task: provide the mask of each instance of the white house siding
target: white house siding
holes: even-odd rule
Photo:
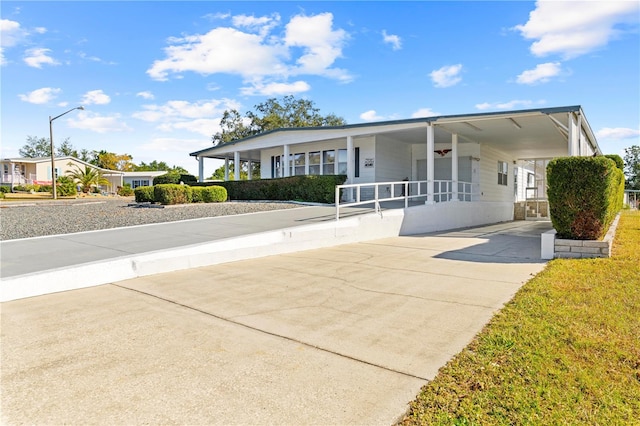
[[[382,135],[376,136],[375,151],[375,181],[379,182],[400,181],[406,178],[411,178],[412,170],[412,158],[411,145],[401,143]],[[363,158],[361,152],[361,159]]]
[[[473,160],[480,157],[480,151],[479,144],[473,143],[458,143],[459,172],[459,180],[468,181],[476,184],[479,183],[479,169],[477,160]],[[426,141],[425,144],[417,144],[412,146],[412,180],[426,180],[427,173],[426,166]],[[442,171],[446,176],[435,174],[435,179],[451,180],[451,153],[447,153],[446,157],[441,157],[437,154],[433,160],[441,164],[434,172]],[[451,144],[435,144],[435,150],[451,149]],[[471,160],[471,170],[466,170],[463,168],[468,167],[469,160]],[[448,170],[445,173],[444,169]]]
[[[480,146],[480,201],[513,202],[515,198],[514,181],[514,175],[515,159],[500,151],[485,145]],[[508,167],[507,174],[507,185],[498,185],[498,161],[506,162]]]
[[[359,167],[360,173],[360,177],[355,179],[355,183],[373,181],[375,166],[375,162],[373,168],[364,168],[364,158],[375,158],[375,146],[373,137],[366,137],[360,138],[356,137],[354,140],[354,148],[359,148],[360,152],[360,163]],[[306,171],[308,171],[308,154],[311,152],[319,152],[332,150],[336,151],[336,163],[338,159],[337,150],[346,149],[346,139],[335,139],[331,140],[312,143],[298,144],[293,144],[289,146],[290,155],[304,153],[306,157]],[[261,152],[261,179],[268,179],[273,176],[271,168],[271,158],[274,156],[282,156],[284,152],[283,145],[269,149],[263,149]]]

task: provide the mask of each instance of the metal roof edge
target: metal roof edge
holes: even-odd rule
[[[530,114],[532,113],[551,114],[567,112],[582,112],[581,105],[573,105],[571,106],[565,106],[545,108],[538,108],[518,110],[497,111],[466,114],[443,115],[405,119],[374,122],[347,124],[339,126],[290,127],[288,128],[278,128],[223,144],[226,147],[268,135],[280,132],[303,131],[323,131],[345,129],[350,129],[362,127],[374,127],[401,124],[407,124],[421,122],[429,123],[441,120],[469,118],[468,119],[506,115]],[[221,146],[221,144],[190,153],[190,156],[197,157],[201,154],[213,150]]]

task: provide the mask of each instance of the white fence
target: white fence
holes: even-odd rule
[[[376,212],[380,212],[380,203],[394,201],[404,201],[404,208],[409,207],[410,202],[426,201],[428,197],[427,188],[428,181],[399,181],[395,182],[386,182],[340,185],[336,186],[335,198],[336,214],[336,219],[340,219],[340,209],[371,204]],[[448,180],[434,180],[433,185],[433,202],[442,202],[455,200],[473,202],[478,185],[467,182],[457,181],[457,191],[454,191],[454,181]]]

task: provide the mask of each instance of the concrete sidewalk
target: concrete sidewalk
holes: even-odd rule
[[[539,258],[542,223],[514,222],[446,233],[389,238],[153,275],[90,288],[2,303],[2,423],[61,424],[320,424],[389,425],[401,416],[420,389],[452,356],[461,351],[522,284],[546,265]]]

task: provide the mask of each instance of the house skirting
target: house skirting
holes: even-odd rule
[[[399,235],[413,235],[469,227],[509,221],[513,220],[513,202],[457,202],[445,202],[412,207],[404,210],[404,218]]]

